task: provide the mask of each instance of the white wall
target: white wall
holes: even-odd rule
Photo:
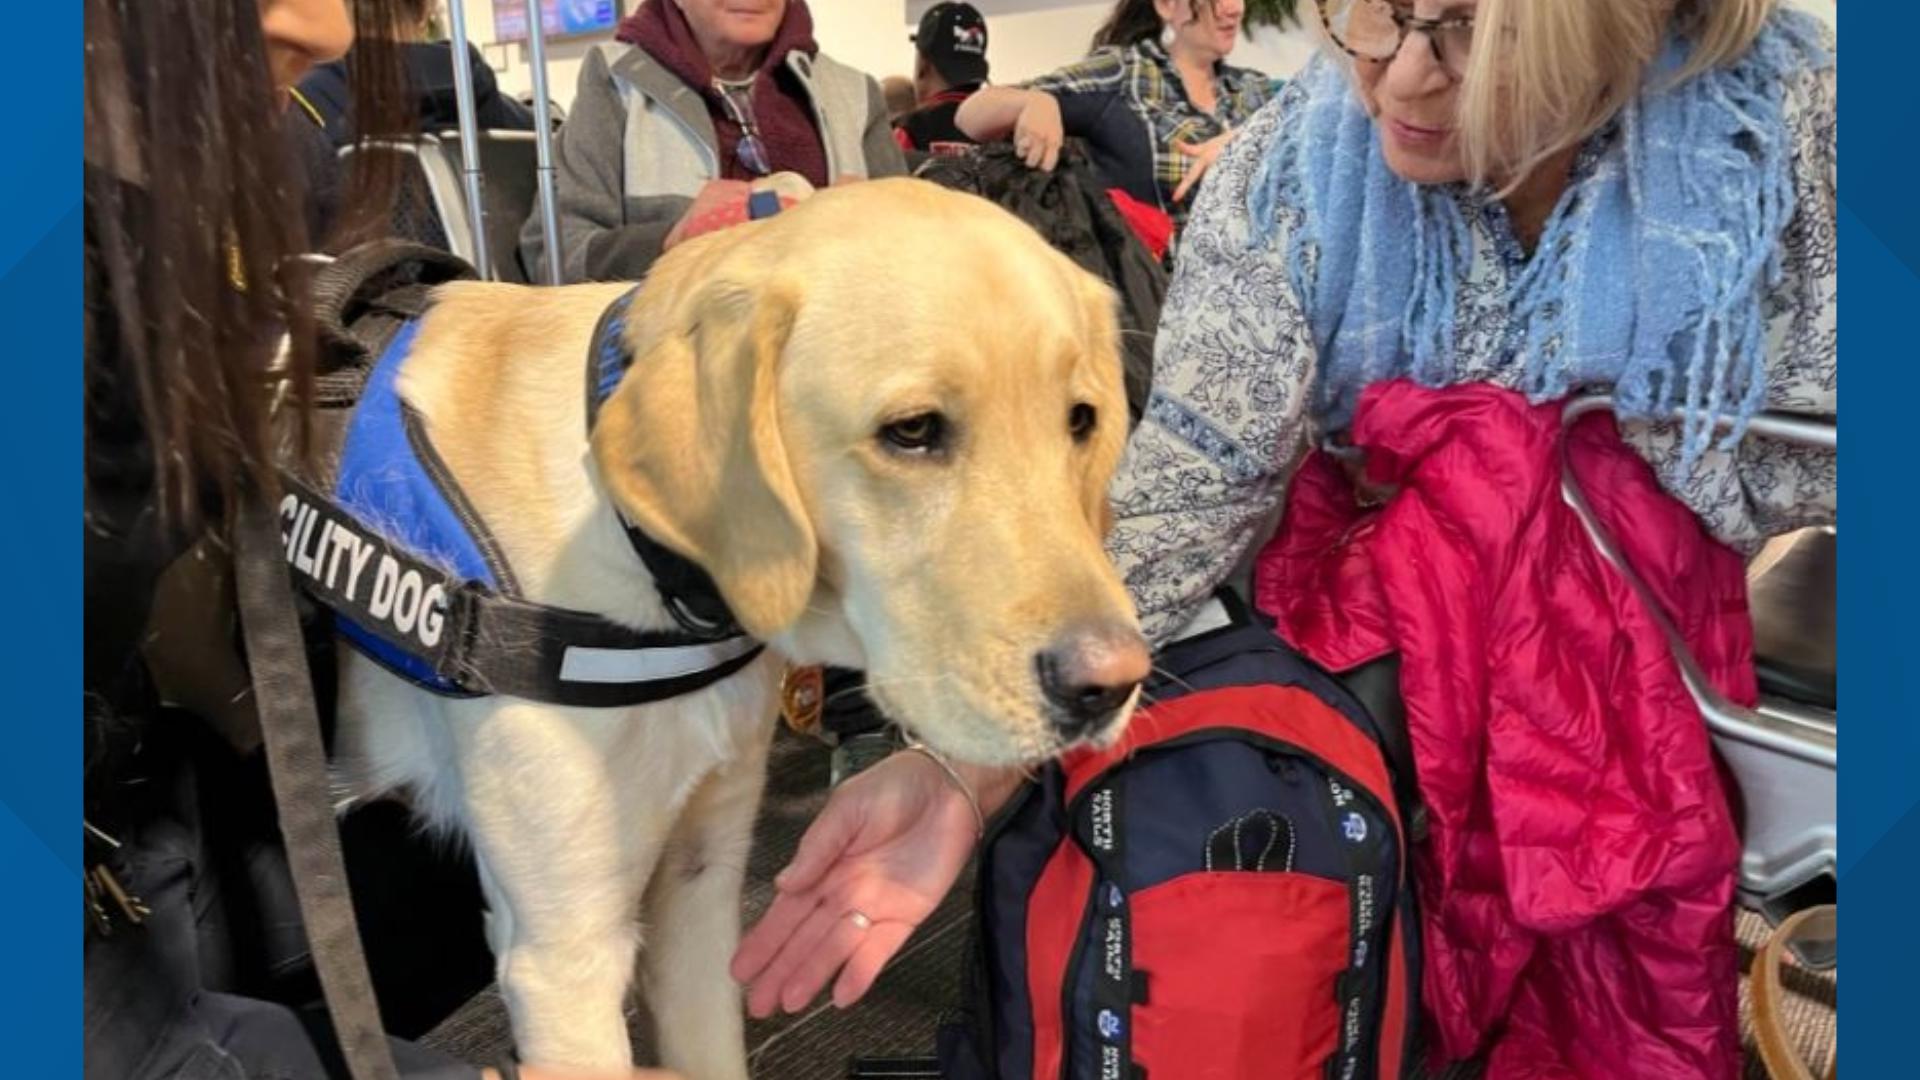
[[[815,26],[815,36],[823,53],[881,79],[890,74],[912,75],[913,47],[908,37],[912,30],[907,21],[905,0],[808,0]]]
[[[1111,3],[1080,0],[971,0],[989,20],[989,58],[995,83],[1016,82],[1039,75],[1086,55],[1088,41],[1111,7]],[[908,38],[922,12],[936,0],[809,0],[821,50],[878,78],[892,74],[911,75],[914,49]],[[470,40],[482,47],[504,91],[517,97],[531,92],[531,76],[525,44],[493,45],[492,0],[448,0],[463,3]],[[1236,49],[1230,61],[1276,75],[1289,75],[1303,63],[1311,47],[1299,32],[1279,33],[1264,29]],[[572,101],[584,53],[603,37],[548,42],[549,93],[564,106]],[[627,0],[625,7],[631,10],[639,0]]]

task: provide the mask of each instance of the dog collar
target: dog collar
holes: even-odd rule
[[[739,636],[744,633],[710,576],[697,564],[660,544],[620,512],[620,520],[636,555],[649,571],[666,610],[688,635],[704,640],[717,640]],[[603,404],[614,392],[634,360],[626,342],[625,331],[631,305],[640,288],[636,285],[610,303],[600,316],[588,349],[586,380],[586,412],[588,433],[592,432]]]

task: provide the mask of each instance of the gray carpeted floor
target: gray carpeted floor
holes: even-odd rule
[[[748,1041],[755,1076],[772,1080],[841,1080],[851,1056],[929,1055],[937,1027],[956,1004],[968,931],[970,889],[964,881],[915,936],[860,1005],[843,1013],[824,1003],[804,1013],[748,1023]],[[791,855],[805,827],[825,800],[828,760],[824,747],[783,734],[775,747],[766,799],[757,828],[746,899],[749,918],[756,917],[771,899],[771,879]],[[1785,974],[1787,1022],[1807,1060],[1823,1062],[1834,1043],[1837,1023],[1837,983],[1835,973],[1817,974],[1790,968]],[[484,1062],[501,1059],[511,1046],[507,1018],[500,996],[491,990],[475,998],[431,1033],[425,1041],[469,1061]],[[1756,915],[1742,911],[1738,925],[1743,969],[1766,934],[1766,924]],[[630,1013],[639,1061],[652,1061],[649,1021],[638,1005]],[[1428,1076],[1428,1080],[1470,1080],[1481,1072],[1470,1062]],[[1764,1068],[1750,1059],[1744,1080],[1766,1080]],[[1744,979],[1741,996],[1743,1034],[1749,1007]]]
[[[857,1009],[842,1013],[823,1003],[804,1013],[748,1022],[748,1038],[755,1076],[783,1078],[842,1077],[852,1055],[929,1055],[938,1023],[956,1000],[959,966],[966,942],[971,889],[965,880],[920,929]],[[783,729],[774,749],[766,794],[757,826],[745,900],[749,923],[772,899],[771,879],[792,854],[805,828],[826,800],[829,754],[818,742],[790,737]],[[473,999],[431,1033],[425,1041],[467,1061],[486,1062],[503,1058],[511,1044],[505,1007],[496,989]],[[638,1061],[653,1061],[650,1020],[637,1002],[630,1014]]]

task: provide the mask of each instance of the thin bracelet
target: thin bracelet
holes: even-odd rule
[[[983,838],[985,831],[984,815],[976,795],[968,784],[945,758],[931,747],[917,740],[911,740],[904,747],[905,751],[918,753],[934,763],[947,777],[965,798],[976,821],[976,840]]]

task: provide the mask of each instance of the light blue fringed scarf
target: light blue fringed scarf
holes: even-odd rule
[[[1610,386],[1621,415],[1642,418],[1684,412],[1684,469],[1699,460],[1719,419],[1733,419],[1730,447],[1763,401],[1765,388],[1763,298],[1780,277],[1780,240],[1794,209],[1790,137],[1783,118],[1783,95],[1791,73],[1827,62],[1814,18],[1785,10],[1772,17],[1748,54],[1731,64],[1670,86],[1688,52],[1681,41],[1670,44],[1590,171],[1563,198],[1526,267],[1509,282],[1513,361],[1525,367],[1519,387],[1536,403],[1588,386]],[[1471,253],[1467,203],[1452,186],[1418,186],[1397,178],[1384,162],[1375,130],[1340,68],[1322,58],[1302,73],[1281,132],[1253,178],[1249,199],[1256,244],[1271,243],[1281,206],[1302,211],[1286,254],[1292,282],[1304,305],[1320,358],[1314,412],[1322,430],[1344,429],[1366,384],[1403,375],[1432,387],[1457,381],[1454,351],[1459,284]]]

